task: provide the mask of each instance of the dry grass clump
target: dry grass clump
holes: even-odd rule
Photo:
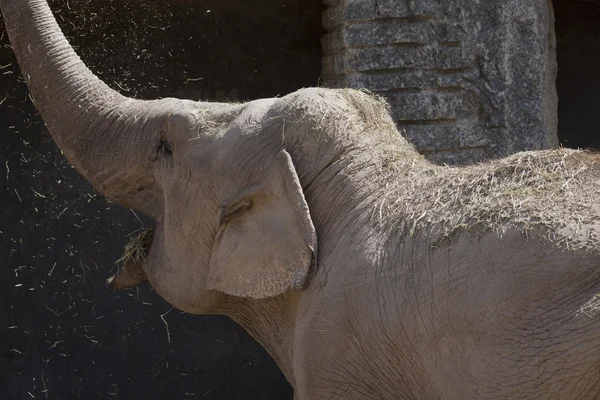
[[[303,145],[338,146],[348,151],[360,148],[367,150],[372,146],[384,143],[392,143],[397,152],[401,152],[406,155],[418,155],[414,147],[409,141],[399,134],[389,111],[389,105],[384,98],[366,90],[309,88],[297,91],[281,99],[278,112],[280,116],[285,116],[286,127],[306,132],[311,132],[311,136],[304,137]]]
[[[565,248],[589,250],[600,250],[600,241],[595,232],[600,232],[600,157],[583,151],[561,149],[549,151],[524,152],[499,160],[467,167],[446,167],[433,165],[422,159],[416,158],[404,160],[400,157],[383,170],[383,177],[388,184],[373,214],[383,223],[404,229],[406,235],[424,234],[435,244],[454,238],[461,232],[481,233],[514,229],[527,234],[535,232]]]
[[[153,232],[151,228],[143,231],[137,235],[131,237],[124,250],[123,255],[114,263],[121,266],[121,268],[130,265],[138,264],[144,260],[147,256],[148,249],[153,239]]]
[[[405,155],[411,155],[418,156],[418,153],[413,144],[406,139],[403,134],[399,134],[395,123],[390,114],[390,106],[386,99],[379,95],[364,89],[359,90],[345,89],[338,90],[355,108],[355,114],[359,117],[360,123],[365,131],[362,135],[367,136],[376,137],[384,143],[393,145],[396,153],[400,152]]]
[[[235,103],[218,103],[202,102],[190,104],[194,110],[192,114],[195,119],[199,130],[187,141],[192,141],[201,139],[207,136],[212,136],[216,134],[221,130],[227,127],[231,122],[239,113],[241,109],[240,105]]]
[[[600,314],[600,294],[595,294],[591,299],[582,306],[580,308],[576,314],[581,314],[585,315],[590,318],[594,318]]]

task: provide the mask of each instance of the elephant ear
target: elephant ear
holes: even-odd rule
[[[242,297],[263,298],[276,296],[292,288],[300,290],[305,288],[316,265],[317,237],[303,192],[290,156],[285,150],[277,155],[277,159],[268,175],[269,181],[244,191],[232,202],[235,210],[230,216],[225,218],[216,236],[212,251],[209,272],[206,283],[207,288]]]

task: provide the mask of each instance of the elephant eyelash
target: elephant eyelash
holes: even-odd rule
[[[245,199],[241,201],[230,207],[225,207],[222,213],[221,222],[224,223],[242,215],[248,211],[252,208],[252,201],[249,199]]]

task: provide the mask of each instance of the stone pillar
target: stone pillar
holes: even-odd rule
[[[366,88],[387,98],[395,121],[419,150],[437,161],[457,164],[504,156],[518,151],[557,147],[557,109],[554,21],[551,0],[325,0],[323,23],[328,32],[323,39],[324,54],[323,69],[325,86]]]

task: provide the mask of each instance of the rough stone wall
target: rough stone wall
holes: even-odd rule
[[[503,156],[522,150],[557,147],[557,99],[554,81],[556,74],[554,20],[551,0],[327,0],[322,22],[328,32],[323,39],[324,56],[323,67],[324,81],[327,86],[366,88],[387,98],[397,124],[421,151],[437,161],[456,164]]]

